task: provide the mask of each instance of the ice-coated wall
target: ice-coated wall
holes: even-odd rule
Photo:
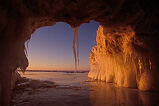
[[[99,80],[115,83],[120,86],[125,87],[130,87],[137,88],[141,90],[158,90],[159,87],[158,82],[159,82],[157,69],[153,61],[153,56],[150,55],[149,51],[147,51],[139,50],[145,47],[144,43],[143,43],[138,39],[137,41],[136,38],[135,32],[132,27],[128,26],[111,28],[107,28],[105,27],[99,26],[96,39],[97,45],[92,48],[89,59],[90,65],[90,71],[88,75],[88,77]]]

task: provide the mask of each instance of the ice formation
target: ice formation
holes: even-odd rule
[[[145,45],[138,40],[135,39],[135,33],[131,27],[130,26],[124,27],[114,28],[113,30],[109,28],[105,28],[101,26],[99,26],[97,33],[96,42],[97,40],[97,46],[94,46],[90,54],[90,60],[89,60],[91,68],[88,77],[95,79],[101,80],[103,81],[116,83],[118,85],[124,87],[130,87],[137,88],[141,90],[157,90],[159,87],[158,83],[159,81],[158,75],[157,73],[156,66],[154,65],[150,55],[144,51],[140,52],[142,51],[140,49],[145,48]]]
[[[4,106],[10,106],[11,89],[10,85],[11,79],[11,73],[16,69],[21,66],[25,69],[28,65],[28,61],[25,55],[23,46],[26,41],[31,38],[31,34],[37,29],[41,27],[54,25],[57,22],[65,22],[73,26],[79,26],[83,23],[87,23],[91,20],[95,20],[105,27],[109,28],[114,27],[125,26],[129,25],[134,27],[135,36],[125,36],[124,33],[119,33],[121,31],[116,31],[121,35],[119,36],[112,36],[116,33],[114,29],[114,34],[110,33],[105,29],[107,37],[106,39],[111,39],[109,40],[103,40],[106,45],[111,47],[109,49],[105,46],[101,48],[99,44],[94,48],[95,60],[92,55],[90,61],[94,61],[91,66],[90,77],[96,77],[104,79],[109,82],[114,82],[119,85],[126,86],[135,86],[141,89],[149,88],[150,87],[159,90],[156,86],[159,86],[159,48],[158,49],[159,41],[159,32],[158,28],[159,23],[158,12],[158,1],[156,0],[100,0],[100,2],[97,0],[31,0],[1,0],[0,5],[0,38],[0,46],[1,50],[0,55],[0,70],[1,88],[5,88],[0,91],[5,97],[2,98],[2,102],[0,101]],[[118,40],[124,40],[124,42],[117,43]],[[101,50],[106,53],[102,53],[98,50]],[[101,70],[105,70],[106,71],[97,71],[98,69]],[[99,67],[99,65],[108,69],[103,68]],[[129,35],[133,35],[133,33],[128,33]],[[135,42],[131,42],[132,38]],[[126,45],[130,48],[125,48]],[[132,43],[125,43],[128,41]],[[74,51],[76,51],[75,46],[74,47]],[[129,29],[126,28],[125,31]],[[118,45],[113,45],[116,43]],[[126,37],[121,36],[123,35]]]
[[[73,35],[74,33],[73,40],[73,49],[75,61],[75,67],[77,71],[77,66],[79,63],[79,41],[78,37],[79,29],[80,28],[77,27],[73,28]]]

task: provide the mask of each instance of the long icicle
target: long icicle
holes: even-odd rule
[[[79,66],[79,42],[78,35],[79,29],[80,28],[77,27],[73,28],[73,34],[74,32],[73,41],[73,49],[75,60],[75,66],[77,72],[77,63]],[[76,45],[76,41],[77,39],[77,43]],[[77,49],[76,51],[76,47],[77,45]]]
[[[79,32],[79,28],[77,26],[75,29],[76,33],[77,45],[77,63],[79,66],[79,40],[78,36]]]
[[[73,34],[74,32],[73,41],[73,49],[75,61],[75,67],[77,71],[77,63],[76,50],[76,46],[75,48],[76,44],[76,39],[75,28],[73,28]]]

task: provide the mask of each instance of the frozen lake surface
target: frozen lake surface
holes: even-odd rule
[[[88,80],[88,76],[87,78],[88,72],[84,72],[74,73],[71,71],[72,72],[67,71],[63,72],[65,71],[61,72],[34,72],[36,71],[32,72],[27,72],[27,70],[24,74],[20,72],[19,72],[23,78],[24,77],[25,77],[33,79],[43,80],[52,81],[62,86],[62,85],[66,85],[75,86],[75,85],[77,86],[81,84],[81,82]]]
[[[100,81],[89,81],[87,76],[89,72],[81,73],[57,72],[26,72],[25,75],[21,74],[22,77],[25,77],[33,79],[37,79],[37,81],[31,81],[35,83],[29,85],[25,87],[28,89],[24,89],[20,92],[21,91],[17,91],[21,89],[15,89],[13,93],[12,101],[12,105],[23,106],[76,106],[159,106],[159,94],[157,93],[150,92],[146,92],[135,89],[125,88],[114,85],[116,84],[102,82]],[[55,85],[51,87],[46,87],[46,84],[44,88],[44,86],[43,82],[38,82],[38,80],[52,81],[55,82]],[[36,87],[39,83],[40,86]]]

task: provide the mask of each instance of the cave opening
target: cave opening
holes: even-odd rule
[[[45,71],[52,70],[58,70],[58,71],[62,70],[71,71],[75,70],[73,51],[72,47],[73,45],[73,29],[68,24],[61,22],[59,22],[52,26],[48,26],[39,28],[34,32],[29,40],[25,43],[27,51],[27,54],[29,62],[29,67],[26,69],[29,70],[47,70]],[[92,48],[92,47],[96,45],[96,32],[98,28],[99,24],[99,23],[94,21],[90,21],[90,23],[80,25],[79,30],[79,40],[80,46],[79,44],[80,58],[80,63],[78,67],[78,71],[88,71],[89,69],[89,55]]]

